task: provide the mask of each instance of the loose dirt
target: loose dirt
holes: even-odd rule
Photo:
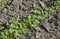
[[[29,27],[26,32],[27,33],[23,33],[19,36],[13,39],[60,39],[60,10],[55,10],[57,11],[53,12],[53,14],[51,14],[45,19],[40,22],[38,26],[34,27]]]
[[[54,14],[52,14],[47,18],[41,21],[37,27],[29,27],[26,31],[26,33],[23,33],[19,36],[12,39],[60,39],[60,11],[56,10],[58,11],[54,12]],[[19,14],[20,17],[29,15],[32,9],[33,10],[38,10],[42,9],[40,3],[39,5],[39,1],[37,0],[6,0],[6,3],[2,6],[0,6],[0,25],[6,25],[8,23],[9,25],[10,19],[11,16],[15,21],[18,16]],[[50,7],[52,4],[53,6],[54,0],[42,0],[46,5],[46,6]]]
[[[5,4],[2,6],[0,6],[0,25],[7,24],[8,23],[9,25],[10,18],[14,19],[15,20],[18,16],[18,15],[22,17],[22,16],[26,16],[26,15],[30,14],[31,10],[38,10],[42,9],[40,4],[38,0],[6,0]],[[48,7],[50,4],[50,7],[53,3],[54,2],[50,0],[48,1],[49,0],[44,1],[46,0],[42,0]]]

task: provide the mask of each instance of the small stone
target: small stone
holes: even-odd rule
[[[36,32],[36,38],[39,38],[40,37],[40,33],[38,32]]]

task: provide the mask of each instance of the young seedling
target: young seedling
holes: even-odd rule
[[[0,5],[3,5],[5,2],[5,0],[0,0]]]

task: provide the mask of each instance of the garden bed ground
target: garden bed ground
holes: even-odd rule
[[[3,25],[9,23],[10,18],[13,17],[11,18],[15,19],[19,16],[17,15],[21,16],[25,16],[29,14],[31,10],[38,10],[42,9],[42,8],[38,0],[6,0],[6,4],[5,2],[4,6],[0,6],[0,26],[2,24]],[[53,1],[49,0],[44,1],[46,0],[42,0],[48,7],[52,5],[53,3]]]
[[[12,38],[15,39],[60,39],[60,10],[56,10],[53,14],[49,15],[46,19],[44,19],[40,22],[38,26],[34,27],[28,27],[28,28],[24,34],[23,32],[20,36]],[[16,19],[19,15],[20,17],[24,16],[24,17],[30,14],[31,10],[38,10],[42,9],[42,7],[38,0],[6,0],[6,3],[2,6],[0,6],[0,26],[4,26],[4,27],[9,24],[11,19],[9,18],[13,18],[12,19],[16,20]],[[46,5],[48,7],[52,6],[54,2],[54,0],[42,0]]]
[[[40,22],[38,26],[34,27],[29,27],[25,33],[23,33],[19,36],[13,39],[60,39],[60,10],[55,10],[57,11],[53,12],[53,14],[50,14],[49,17],[48,17]]]

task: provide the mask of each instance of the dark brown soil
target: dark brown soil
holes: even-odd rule
[[[60,10],[57,10],[57,11],[50,15],[49,16],[49,17],[41,21],[38,26],[34,27],[29,27],[26,32],[27,33],[23,33],[19,36],[14,39],[60,39]]]

